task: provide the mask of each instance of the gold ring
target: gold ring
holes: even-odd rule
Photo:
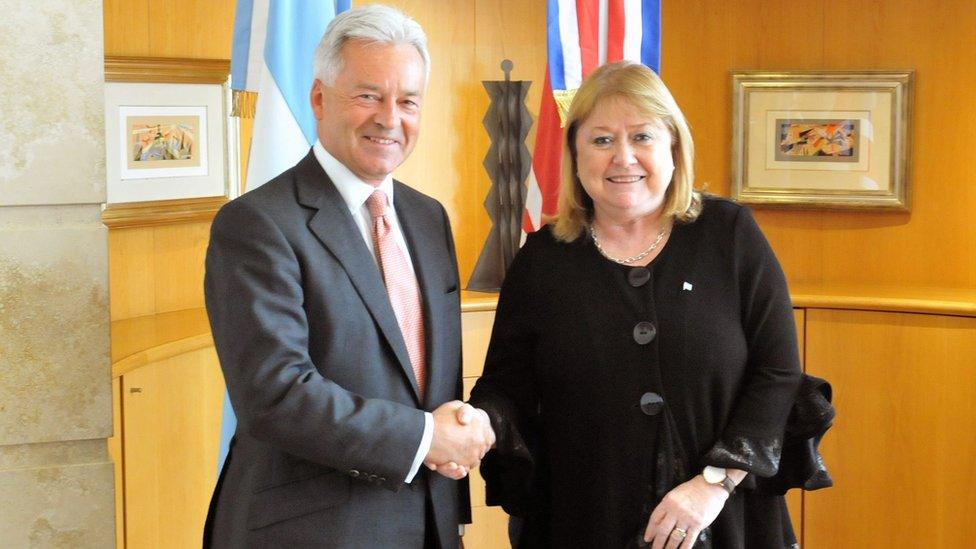
[[[681,528],[675,527],[672,531],[676,533],[683,539],[687,537],[687,532],[686,530]]]

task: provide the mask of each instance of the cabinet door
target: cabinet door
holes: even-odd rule
[[[130,549],[199,547],[210,497],[215,483],[224,384],[213,347],[207,347],[146,365],[122,376],[122,396],[126,545]]]
[[[976,318],[917,314],[819,310],[807,310],[807,372],[830,380],[838,417],[820,446],[835,487],[804,494],[804,547],[811,549],[842,547],[971,547],[976,535],[976,523],[971,516],[976,504],[973,487],[976,447]]]

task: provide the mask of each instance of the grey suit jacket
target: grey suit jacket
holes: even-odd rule
[[[404,483],[422,437],[425,411],[461,396],[459,279],[449,221],[440,203],[396,181],[394,194],[397,213],[421,287],[426,325],[428,381],[425,403],[420,401],[408,354],[377,265],[337,190],[311,152],[302,161],[267,184],[223,206],[213,223],[206,264],[205,294],[215,344],[238,423],[230,455],[214,495],[204,543],[215,547],[422,547],[426,498],[430,499],[442,547],[457,546],[457,523],[468,515],[467,486],[422,470],[411,486]]]

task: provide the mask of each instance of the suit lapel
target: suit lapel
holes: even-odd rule
[[[422,295],[425,323],[425,332],[427,355],[426,359],[428,387],[426,393],[428,399],[435,391],[434,380],[438,379],[440,364],[439,348],[436,344],[435,336],[445,333],[445,315],[439,310],[434,310],[432,304],[447,290],[438,283],[442,280],[438,273],[446,272],[445,264],[446,258],[438,244],[444,241],[444,234],[429,211],[405,185],[395,181],[395,207],[397,211],[397,217],[406,241]]]
[[[318,210],[309,221],[308,226],[310,230],[336,258],[343,267],[394,353],[419,402],[419,394],[406,346],[389,299],[387,291],[375,261],[364,242],[361,234],[340,194],[311,152],[300,162],[297,177],[299,204]]]

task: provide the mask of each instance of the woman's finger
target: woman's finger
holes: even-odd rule
[[[676,524],[676,520],[666,515],[664,518],[652,527],[649,527],[651,531],[651,543],[652,549],[664,549],[669,540],[669,534]]]
[[[684,544],[680,546],[683,549],[691,549],[695,544],[701,532],[702,528],[696,528],[692,527],[687,530],[687,536],[684,541]]]
[[[661,521],[665,518],[666,514],[659,504],[653,511],[650,516],[643,537],[644,541],[648,543],[652,542],[657,527]]]
[[[677,526],[669,532],[667,542],[665,546],[666,549],[678,549],[684,542],[688,535],[687,528],[682,528]]]
[[[463,405],[458,407],[455,413],[457,421],[462,425],[466,425],[470,424],[473,419],[475,413],[475,409],[471,405],[464,403]]]

